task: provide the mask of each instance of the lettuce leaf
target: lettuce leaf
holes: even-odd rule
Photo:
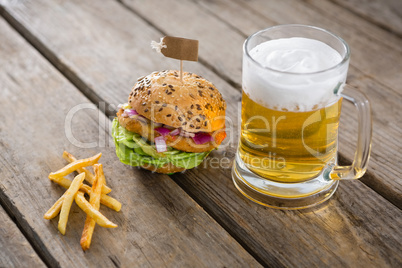
[[[173,165],[187,169],[193,168],[199,165],[210,152],[193,153],[177,150],[171,147],[168,147],[166,152],[161,153],[157,153],[155,145],[151,145],[147,140],[138,134],[127,130],[119,124],[117,118],[114,118],[112,125],[112,134],[116,147],[116,154],[121,162],[128,165],[135,166],[153,165],[159,168],[168,163],[172,163]]]

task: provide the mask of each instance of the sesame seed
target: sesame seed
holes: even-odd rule
[[[168,117],[169,117],[173,116],[170,114],[165,115]]]
[[[175,110],[177,111],[178,110],[178,106],[175,106]]]
[[[187,125],[187,122],[183,122],[182,125]]]
[[[161,108],[157,111],[161,112],[163,109],[164,108]]]
[[[193,109],[194,107],[193,103],[190,108]]]
[[[195,119],[197,120],[195,121],[200,122],[200,119],[198,118]]]
[[[200,127],[196,127],[196,129],[200,129]]]
[[[146,102],[144,102],[143,101],[142,106],[145,106],[146,104]]]
[[[210,97],[213,98],[213,94],[210,94]]]
[[[204,126],[207,126],[207,121],[205,121],[204,124]]]
[[[214,88],[213,87],[209,87],[210,90],[214,90]]]
[[[181,121],[183,120],[182,117],[179,116],[178,118],[180,122]]]
[[[190,111],[188,111],[188,114],[192,115],[194,114]]]
[[[161,105],[163,106],[161,107],[166,107],[168,105],[165,103]]]
[[[189,125],[191,126],[189,127],[194,128],[194,125],[192,124]]]
[[[150,95],[151,91],[152,90],[148,90],[147,94]]]
[[[157,100],[154,102],[157,104],[159,104],[159,101]]]
[[[168,85],[169,88],[173,88],[173,85]]]
[[[148,112],[148,109],[145,109],[144,112]]]

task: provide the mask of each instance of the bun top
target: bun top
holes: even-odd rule
[[[156,123],[162,123],[176,128],[180,127],[187,132],[212,132],[225,127],[225,117],[226,103],[221,94],[212,83],[198,75],[187,72],[183,72],[183,82],[180,81],[179,72],[174,70],[169,71],[154,72],[147,76],[138,79],[130,94],[128,101],[129,105],[141,115],[151,120]]]

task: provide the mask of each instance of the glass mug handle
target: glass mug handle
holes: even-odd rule
[[[369,102],[365,95],[355,88],[346,84],[343,88],[347,90],[346,94],[341,94],[342,97],[348,101],[354,104],[357,110],[358,118],[358,135],[357,146],[352,165],[348,166],[341,166],[335,165],[329,173],[329,178],[335,180],[343,180],[358,179],[362,177],[366,171],[368,165],[371,148],[372,128],[371,111]]]

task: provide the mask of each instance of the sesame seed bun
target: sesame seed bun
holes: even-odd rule
[[[188,132],[212,132],[225,127],[225,116],[226,104],[221,94],[212,83],[198,75],[186,72],[183,73],[183,81],[180,81],[179,72],[174,70],[170,71],[154,72],[148,76],[139,78],[131,92],[128,101],[129,105],[141,115],[151,120],[156,123],[162,123],[177,128],[181,128]]]

